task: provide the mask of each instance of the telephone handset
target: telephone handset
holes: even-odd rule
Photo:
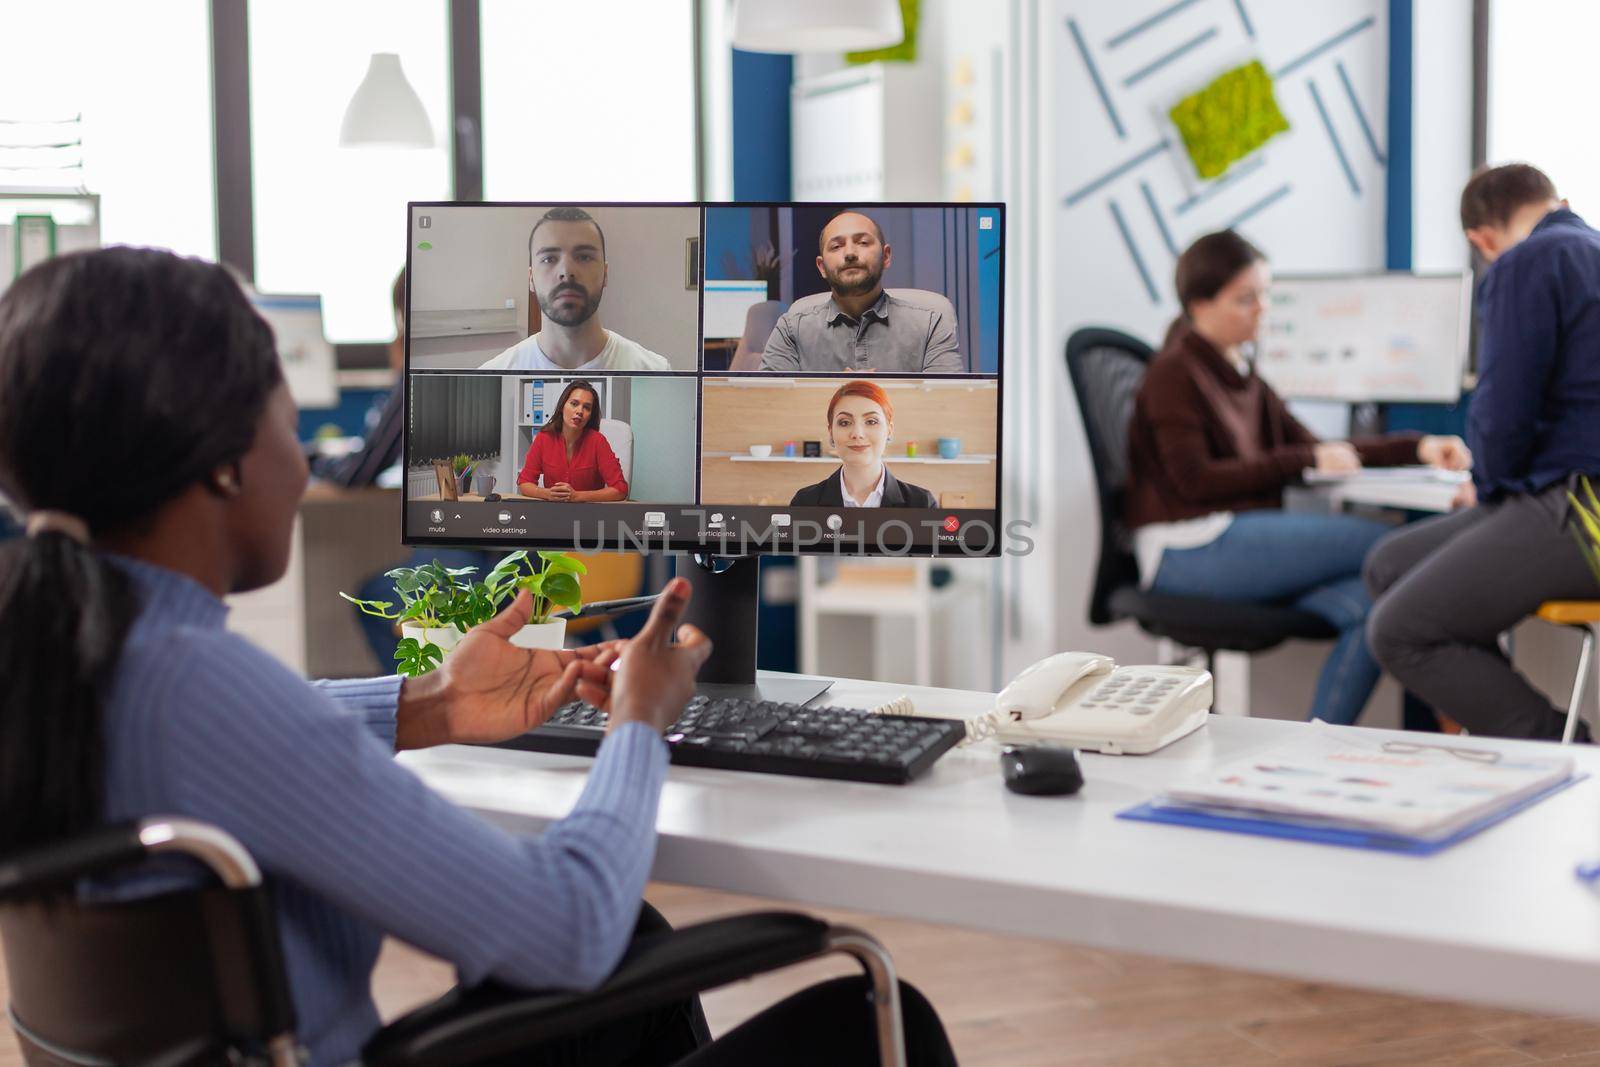
[[[1008,743],[1052,743],[1111,754],[1145,754],[1160,749],[1199,728],[1207,719],[1214,692],[1210,672],[1185,666],[1116,666],[1109,657],[1090,653],[1068,652],[1051,656],[1027,668],[1002,690],[988,719],[995,736]]]

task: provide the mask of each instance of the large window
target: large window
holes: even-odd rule
[[[1600,98],[1600,67],[1593,59],[1593,42],[1600,37],[1600,5],[1590,0],[1499,0],[1491,5],[1487,131],[1487,154],[1490,162],[1527,161],[1545,171],[1578,212],[1600,219],[1600,141],[1593,136],[1591,117],[1592,102]]]
[[[156,246],[214,259],[216,252],[213,169],[209,21],[207,0],[164,0],[157,16],[148,6],[117,0],[54,0],[50,3],[8,4],[2,21],[7,54],[0,64],[0,186],[81,187],[100,196],[102,242]]]
[[[255,263],[256,285],[264,292],[322,293],[326,335],[335,342],[381,341],[395,336],[390,297],[392,280],[404,262],[407,200],[448,199],[451,191],[447,0],[273,0],[249,4]],[[344,111],[375,52],[394,52],[430,117],[436,142],[432,149],[341,148],[337,140]]]
[[[686,200],[695,198],[694,46],[693,5],[685,0],[587,0],[571,3],[483,0],[481,11],[485,199],[494,200]]]

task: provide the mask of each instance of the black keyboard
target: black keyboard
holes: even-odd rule
[[[665,735],[673,763],[691,766],[903,785],[921,774],[967,735],[963,722],[923,717],[875,715],[861,710],[695,696]],[[543,727],[500,744],[508,748],[592,757],[604,736],[607,714],[587,704],[575,702],[563,706]]]

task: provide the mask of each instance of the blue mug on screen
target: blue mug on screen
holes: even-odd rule
[[[938,454],[943,459],[955,459],[960,455],[961,443],[960,439],[955,437],[940,437],[938,441]]]

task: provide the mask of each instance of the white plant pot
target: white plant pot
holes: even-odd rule
[[[402,637],[413,638],[422,644],[432,643],[447,654],[465,635],[454,626],[436,628],[419,626],[411,624],[402,624]]]
[[[545,623],[524,625],[521,630],[511,636],[510,643],[520,648],[533,649],[559,650],[563,648],[567,619],[562,617]]]

